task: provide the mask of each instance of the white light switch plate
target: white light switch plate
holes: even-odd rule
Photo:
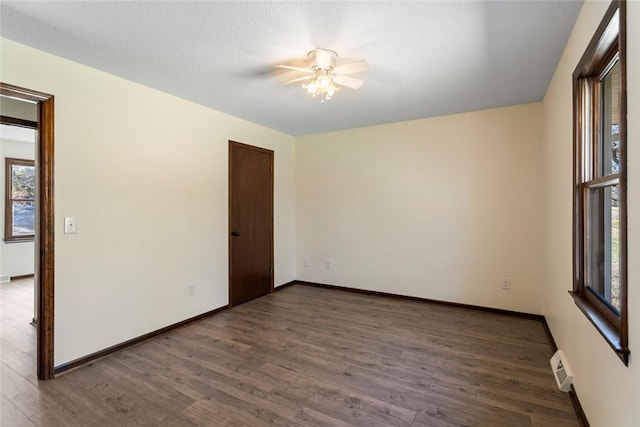
[[[64,234],[77,234],[77,225],[78,221],[77,217],[64,217]]]

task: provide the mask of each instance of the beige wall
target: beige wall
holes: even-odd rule
[[[34,242],[23,242],[5,243],[3,238],[0,242],[0,277],[4,278],[10,277],[34,274]],[[20,141],[16,141],[0,138],[0,188],[2,192],[2,200],[0,212],[0,224],[4,238],[4,230],[5,200],[4,196],[5,182],[5,158],[16,158],[21,159],[34,160],[35,156],[35,147],[34,143]]]
[[[294,138],[78,64],[2,39],[0,81],[55,95],[55,213],[56,217],[55,298],[55,364],[58,365],[218,307],[228,304],[228,139],[275,150],[275,284],[279,285],[295,279],[294,250]],[[79,235],[63,235],[63,216],[78,216]],[[189,283],[196,283],[196,296],[189,297],[186,291]]]
[[[545,306],[544,313],[559,347],[563,349],[574,372],[576,389],[591,425],[595,427],[619,426],[628,427],[640,425],[640,368],[635,361],[640,344],[640,265],[636,262],[640,257],[640,82],[640,25],[640,2],[628,1],[628,126],[628,232],[629,340],[632,353],[629,367],[625,367],[601,336],[574,304],[567,292],[572,288],[572,98],[571,75],[610,3],[589,1],[585,3],[543,102],[544,118],[544,200]]]
[[[541,103],[525,105],[309,136],[298,138],[296,148],[296,262],[298,279],[406,295],[534,313],[542,313],[541,274],[541,150],[542,128]],[[512,278],[512,291],[501,290],[501,277]],[[325,259],[332,262],[332,270],[325,269]],[[304,257],[309,258],[311,266],[303,267]]]

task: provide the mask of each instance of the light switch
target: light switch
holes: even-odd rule
[[[77,224],[78,220],[77,217],[64,217],[64,234],[77,234]]]

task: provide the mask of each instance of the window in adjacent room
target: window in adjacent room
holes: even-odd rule
[[[36,175],[34,161],[21,159],[6,158],[5,163],[5,169],[6,173],[5,182],[6,187],[5,196],[5,230],[4,241],[9,242],[16,241],[33,240],[35,231]]]
[[[574,110],[574,283],[572,294],[577,305],[586,315],[624,362],[628,363],[626,248],[626,61],[625,1],[614,1],[607,11],[603,20],[573,74]]]

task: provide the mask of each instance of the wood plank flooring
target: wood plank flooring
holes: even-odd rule
[[[5,326],[2,330],[1,426],[260,426],[270,424],[292,426],[578,426],[568,395],[557,391],[548,363],[551,353],[541,322],[466,309],[296,285],[131,347],[46,382],[38,382],[25,365],[33,364],[31,347],[20,348],[28,362],[16,362],[15,348],[5,353]],[[2,293],[3,325],[6,302]]]

